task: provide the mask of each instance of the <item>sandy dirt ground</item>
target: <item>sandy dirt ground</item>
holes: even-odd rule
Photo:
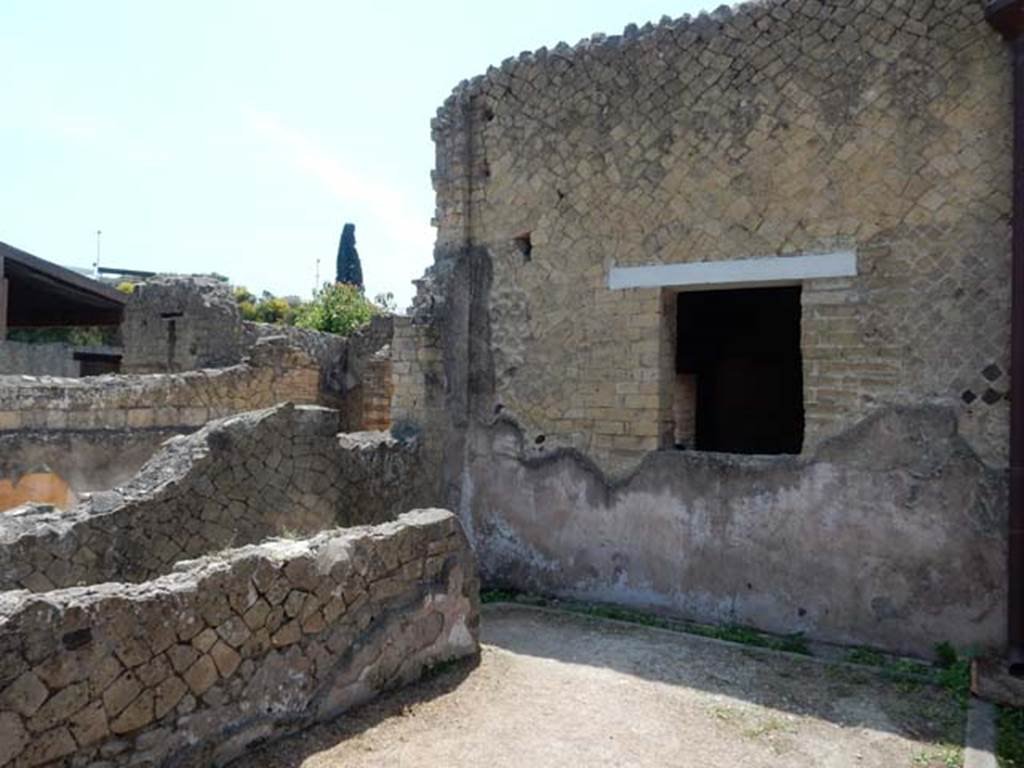
[[[479,662],[460,662],[412,687],[387,696],[342,718],[245,755],[235,764],[279,768],[350,768],[423,766],[513,768],[635,766],[713,768],[787,766],[882,768],[941,768],[958,765],[957,750],[943,744],[962,739],[964,715],[948,693],[936,688],[889,681],[874,672],[644,627],[521,606],[487,605],[483,620],[483,650]]]

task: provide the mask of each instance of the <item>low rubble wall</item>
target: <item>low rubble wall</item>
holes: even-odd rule
[[[384,433],[338,434],[339,413],[325,408],[284,404],[269,409],[235,416],[211,423],[196,433],[172,439],[124,486],[112,492],[98,493],[65,513],[46,507],[24,507],[0,515],[0,589],[27,589],[35,592],[106,581],[142,581],[167,572],[175,562],[278,535],[310,535],[327,528],[383,522],[408,509],[432,502],[425,494],[419,447],[416,442],[401,442]]]
[[[237,413],[263,408],[283,401],[316,404],[319,396],[319,369],[315,361],[302,351],[288,346],[284,340],[269,340],[253,347],[248,361],[227,368],[199,370],[176,374],[108,375],[78,379],[22,376],[0,376],[0,433],[17,430],[80,430],[139,428],[198,428],[210,420]]]
[[[25,591],[0,593],[0,766],[36,766],[60,760],[72,765],[219,766],[242,754],[250,742],[264,741],[334,717],[388,689],[411,682],[432,665],[478,652],[478,586],[471,554],[456,517],[444,510],[418,510],[376,527],[329,531],[304,541],[276,540],[179,565],[177,571],[142,585],[108,583],[97,587],[56,590],[40,596]]]

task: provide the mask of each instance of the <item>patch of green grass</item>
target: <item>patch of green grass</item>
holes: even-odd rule
[[[502,602],[514,602],[516,597],[516,593],[509,590],[496,588],[492,589],[485,589],[480,591],[480,599],[483,604]]]
[[[811,655],[806,639],[801,632],[783,636],[770,635],[747,627],[733,625],[719,626],[697,625],[690,625],[685,631],[711,638],[775,650],[806,655]]]
[[[963,761],[962,747],[954,745],[942,745],[940,747],[919,753],[913,758],[912,765],[924,768],[961,768]]]
[[[666,629],[753,646],[806,655],[811,655],[806,639],[802,633],[780,636],[768,634],[746,627],[735,625],[714,626],[667,618],[657,614],[606,604],[581,602],[552,599],[506,589],[496,588],[481,591],[482,603],[509,602],[558,608],[574,613],[657,628]]]
[[[861,647],[851,649],[846,656],[846,662],[878,667],[884,677],[895,682],[902,692],[911,692],[922,684],[938,685],[947,690],[963,709],[967,706],[970,689],[970,654],[962,658],[949,643],[943,642],[935,646],[937,661],[935,665],[903,659],[893,659],[875,650]]]
[[[1024,768],[1024,709],[1004,707],[999,707],[997,722],[998,729],[997,758],[1000,768]]]
[[[857,647],[850,650],[847,654],[845,660],[851,663],[882,667],[885,663],[885,656],[881,653],[873,649],[862,647]]]

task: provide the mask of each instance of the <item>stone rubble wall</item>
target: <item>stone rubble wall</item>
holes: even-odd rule
[[[210,278],[164,275],[148,279],[135,287],[125,307],[121,330],[124,347],[122,370],[127,373],[170,373],[237,365],[242,357],[242,323],[240,311],[230,288],[225,282]]]
[[[232,414],[263,408],[285,401],[313,404],[318,402],[319,371],[314,360],[301,351],[269,340],[253,347],[247,362],[220,369],[207,369],[176,374],[113,375],[74,379],[20,376],[0,376],[0,433],[17,430],[83,430],[175,428],[198,428],[211,420]]]
[[[610,267],[700,262],[855,250],[857,277],[804,282],[801,342],[807,453],[877,408],[940,400],[957,410],[961,433],[990,465],[1004,465],[1007,457],[1010,212],[1012,168],[1009,48],[986,22],[981,0],[767,0],[625,31],[513,57],[457,88],[435,119],[438,265],[475,247],[494,270],[486,317],[495,388],[484,410],[501,406],[547,444],[576,448],[621,477],[673,432],[672,306],[660,288],[609,290]]]
[[[373,318],[370,324],[348,337],[301,328],[271,324],[243,322],[243,347],[249,348],[261,339],[284,337],[288,345],[302,350],[316,362],[320,370],[320,404],[340,409],[344,431],[383,430],[390,426],[391,383],[390,378],[390,346],[396,317],[381,315]]]
[[[279,535],[308,535],[330,527],[383,522],[414,506],[425,506],[432,501],[416,441],[401,442],[384,433],[338,433],[339,413],[325,408],[284,404],[266,410],[238,415],[210,423],[195,434],[173,438],[125,485],[111,492],[96,494],[65,513],[34,505],[0,514],[0,589],[27,589],[35,592],[106,581],[144,581],[169,571],[175,562]]]
[[[412,682],[431,666],[478,652],[478,587],[471,553],[455,516],[443,510],[418,510],[376,527],[329,531],[303,541],[273,541],[182,564],[175,572],[143,585],[112,584],[54,591],[41,595],[13,591],[0,595],[0,766],[19,768],[48,764],[103,768],[132,765],[175,767],[221,765],[243,754],[249,743],[268,740],[335,717],[389,689]]]

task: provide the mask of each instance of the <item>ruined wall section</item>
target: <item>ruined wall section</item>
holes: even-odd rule
[[[487,408],[502,406],[547,444],[576,447],[612,472],[624,473],[661,443],[672,422],[670,354],[666,353],[667,302],[659,289],[608,290],[609,267],[856,250],[856,278],[804,282],[802,331],[807,451],[884,405],[937,400],[957,409],[961,433],[988,463],[1006,463],[1011,106],[1007,52],[975,0],[912,2],[770,0],[691,19],[687,18],[521,55],[460,86],[435,119],[438,264],[473,246],[485,249],[494,267],[489,316],[496,390]]]
[[[478,593],[472,555],[453,514],[440,510],[421,510],[378,527],[329,532],[305,541],[280,541],[233,550],[211,558],[183,564],[178,571],[145,585],[106,584],[98,587],[61,590],[38,596],[22,592],[0,594],[0,765],[20,767],[44,764],[191,766],[221,765],[242,754],[250,743],[272,739],[333,718],[391,688],[411,682],[432,666],[478,652]]]
[[[56,512],[44,507],[29,507],[0,516],[0,589],[27,589],[35,592],[112,580],[143,581],[167,572],[178,561],[275,536],[308,535],[331,527],[386,522],[404,510],[423,505],[425,482],[416,442],[400,442],[383,433],[338,434],[338,412],[316,407],[285,404],[264,411],[242,414],[209,424],[199,432],[170,441],[128,483],[112,492],[95,494],[69,512]]]
[[[675,451],[653,452],[629,478],[612,481],[592,461],[571,448],[542,453],[507,419],[473,433],[462,491],[463,523],[475,549],[485,583],[581,599],[659,609],[699,622],[751,626],[782,634],[803,632],[808,638],[929,657],[938,642],[998,653],[1005,643],[1007,474],[986,467],[957,433],[953,410],[927,406],[881,410],[843,437],[824,442],[812,457],[758,457]]]
[[[376,430],[387,429],[390,424],[388,413],[391,396],[390,369],[390,350],[394,318],[388,315],[373,317],[370,324],[348,337],[301,328],[263,323],[243,322],[243,347],[249,349],[261,339],[284,337],[289,345],[305,352],[316,362],[320,371],[320,404],[340,410],[344,431]]]
[[[168,275],[152,278],[136,286],[126,305],[121,329],[124,348],[122,370],[127,373],[168,373],[230,366],[239,363],[242,357],[242,319],[237,303],[228,285],[216,279]]]
[[[314,361],[302,351],[271,341],[254,347],[247,361],[227,368],[140,376],[106,376],[72,379],[25,377],[0,377],[0,433],[17,430],[105,430],[110,429],[197,428],[211,420],[232,414],[267,407],[283,401],[314,404],[318,402],[319,371]]]

